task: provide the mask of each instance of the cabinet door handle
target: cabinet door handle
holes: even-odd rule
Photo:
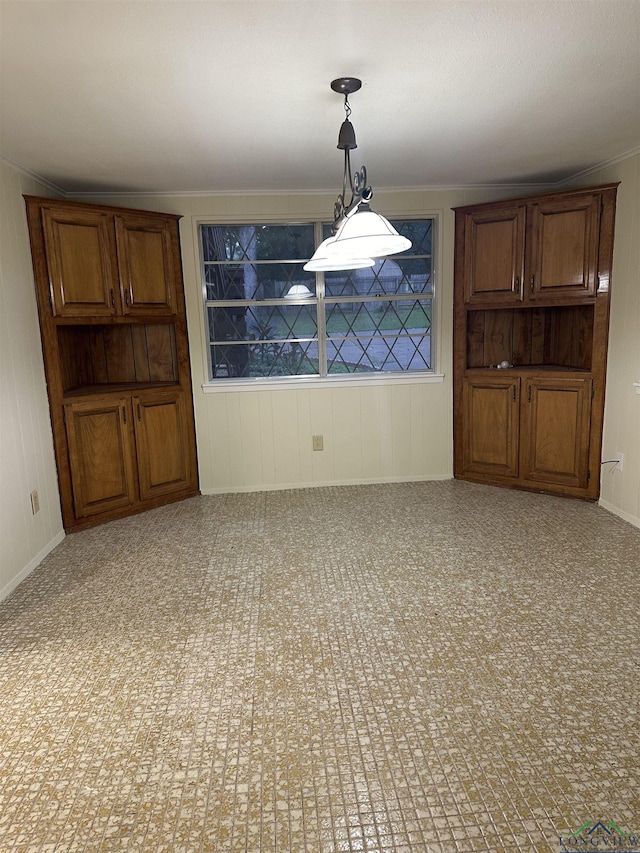
[[[123,407],[123,420],[124,424],[127,424],[127,411],[126,407]]]
[[[516,387],[514,384],[512,389],[513,399],[514,404],[516,401]]]
[[[531,386],[529,386],[528,389],[528,402],[531,402]]]
[[[115,307],[115,298],[113,289],[110,290],[110,294],[111,306],[114,307]]]
[[[126,290],[125,291],[125,303],[128,308],[130,305],[130,293],[128,289]]]
[[[519,290],[520,284],[520,278],[521,277],[517,276],[515,278],[515,284],[516,290]]]
[[[530,283],[531,289],[532,292],[534,289],[535,279],[535,275],[533,275],[532,274]]]
[[[141,406],[139,402],[138,402],[137,406],[138,420],[141,421]]]

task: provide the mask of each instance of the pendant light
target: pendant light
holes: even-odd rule
[[[358,78],[343,77],[332,81],[331,90],[344,95],[345,118],[340,129],[337,148],[344,151],[343,186],[334,206],[333,236],[322,242],[309,262],[304,266],[304,270],[333,270],[366,268],[374,265],[375,259],[406,251],[412,245],[410,240],[399,234],[387,219],[371,210],[369,204],[374,192],[367,184],[366,166],[362,166],[356,173],[351,173],[350,151],[357,147],[355,132],[349,118],[352,111],[347,97],[360,89],[362,84]],[[344,200],[349,189],[351,196],[348,203]]]

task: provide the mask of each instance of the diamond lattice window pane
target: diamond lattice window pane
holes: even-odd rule
[[[219,307],[208,307],[209,328],[213,330],[212,341],[224,342],[229,341],[283,341],[291,339],[318,338],[316,305],[281,305],[262,305]]]
[[[358,270],[326,272],[325,277],[325,290],[327,297],[393,295],[405,293],[409,294],[429,292],[431,287],[431,258],[405,258],[396,255],[396,257],[376,260],[375,266]]]
[[[217,344],[211,344],[211,357],[213,378],[263,377],[319,375],[318,341],[290,341],[268,342]]]
[[[411,240],[412,244],[411,248],[406,253],[410,255],[432,255],[433,219],[426,219],[424,220],[394,220],[392,224],[399,233]]]
[[[315,274],[302,270],[302,264],[247,264],[236,265],[205,264],[205,281],[208,301],[229,300],[255,300],[274,299],[286,297],[292,287],[297,284],[304,285],[313,296],[315,289]]]
[[[326,307],[326,327],[328,337],[368,333],[374,334],[378,332],[399,334],[409,331],[413,334],[429,334],[431,326],[431,300],[396,300],[379,299],[363,302],[352,302],[328,303]]]
[[[236,262],[299,260],[310,258],[314,251],[314,226],[310,224],[288,224],[284,225],[204,225],[201,230],[202,236],[203,258],[205,262],[237,261]]]
[[[379,371],[390,372],[412,370],[431,370],[431,355],[430,336],[407,334],[397,337],[390,336],[333,338],[327,342],[327,365],[329,374]]]

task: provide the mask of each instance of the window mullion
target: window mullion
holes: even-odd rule
[[[318,369],[320,377],[324,378],[328,376],[327,354],[326,316],[325,311],[325,284],[324,273],[320,271],[316,273],[317,320],[318,338]],[[315,230],[316,244],[319,245],[322,241],[323,237],[322,232],[322,223],[318,222],[315,225]]]

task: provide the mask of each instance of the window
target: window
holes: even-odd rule
[[[434,219],[393,221],[398,231],[413,241],[409,252],[379,260],[369,269],[320,273],[304,272],[303,267],[321,240],[331,234],[330,224],[200,225],[200,232],[210,381],[241,378],[313,376],[326,377],[349,374],[372,375],[384,373],[433,372],[432,351],[433,266],[432,261]]]

